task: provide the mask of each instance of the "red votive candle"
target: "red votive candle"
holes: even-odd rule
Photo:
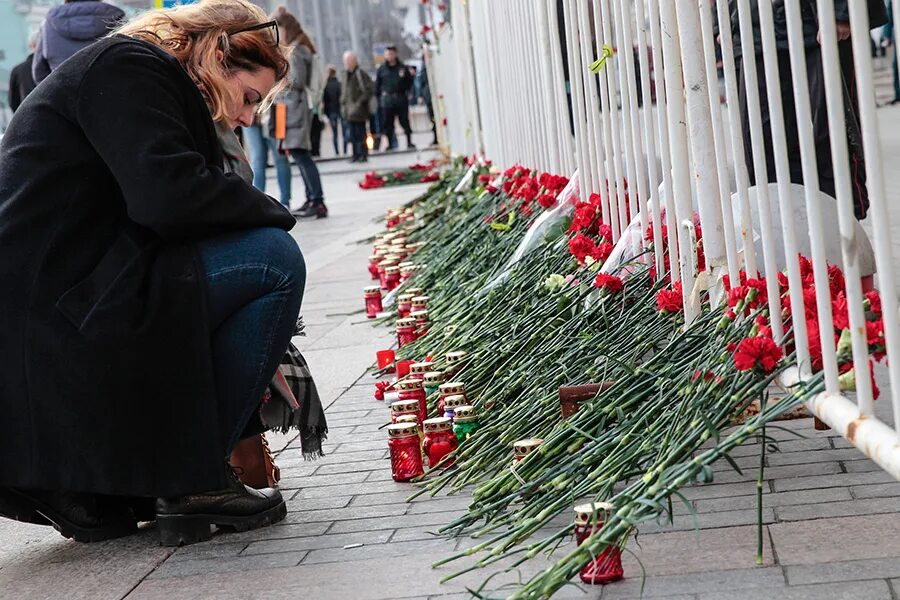
[[[425,438],[423,442],[423,451],[428,460],[429,468],[435,468],[440,463],[440,467],[448,467],[453,465],[453,459],[440,461],[458,447],[458,440],[453,432],[451,420],[445,417],[438,417],[424,421]]]
[[[396,423],[388,426],[388,433],[389,437],[388,444],[390,452],[392,475],[393,479],[398,482],[405,482],[420,476],[424,473],[422,454],[417,425],[412,423]]]
[[[381,289],[379,286],[369,286],[364,289],[364,294],[367,319],[374,319],[383,309]]]
[[[623,579],[623,569],[621,559],[621,552],[618,546],[610,545],[580,571],[580,577],[582,582],[590,584],[606,584]],[[611,504],[604,502],[580,505],[575,507],[575,535],[576,541],[579,546],[592,534],[600,531],[608,514],[613,508]]]

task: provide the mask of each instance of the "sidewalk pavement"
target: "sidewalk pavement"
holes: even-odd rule
[[[445,539],[431,533],[463,512],[468,501],[465,496],[404,502],[414,488],[391,481],[385,432],[378,429],[388,421],[387,407],[372,398],[373,379],[365,374],[376,350],[390,345],[392,337],[387,329],[370,327],[362,316],[361,288],[369,283],[364,263],[370,247],[354,243],[380,230],[373,218],[422,192],[424,185],[363,191],[355,186],[362,173],[348,174],[342,165],[333,175],[323,167],[323,179],[331,216],[325,221],[304,221],[293,230],[306,256],[309,274],[303,310],[308,336],[296,340],[307,357],[325,401],[330,429],[326,458],[305,463],[293,436],[273,437],[290,514],[282,523],[252,532],[218,535],[208,542],[177,549],[160,548],[153,526],[130,538],[85,546],[63,539],[49,529],[0,520],[0,597],[21,598],[161,599],[230,598],[352,600],[434,599],[457,600],[470,597],[465,588],[477,587],[492,570],[474,571],[441,586],[438,580],[469,562],[431,569],[431,562],[475,543],[468,539]],[[643,526],[625,558],[626,580],[603,588],[567,587],[554,597],[597,599],[667,598],[671,600],[842,599],[897,599],[900,587],[900,485],[831,431],[817,432],[807,419],[782,424],[786,430],[769,429],[782,442],[780,452],[768,454],[764,491],[765,561],[756,567],[756,469],[759,447],[748,445],[733,452],[743,476],[724,463],[716,466],[714,483],[686,488],[683,493],[699,516],[696,524],[686,506],[676,505],[674,522]],[[900,107],[882,109],[885,157],[892,159],[900,148]],[[539,557],[518,571],[493,580],[491,588],[532,574],[549,563]],[[365,169],[395,168],[414,161],[407,155],[374,158]],[[889,198],[900,198],[900,173],[887,168]],[[880,414],[889,408],[886,397],[878,403]],[[561,527],[572,515],[563,515],[556,523]],[[492,594],[502,598],[509,587]]]

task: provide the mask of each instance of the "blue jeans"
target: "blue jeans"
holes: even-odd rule
[[[303,295],[306,276],[305,262],[296,242],[287,232],[271,227],[227,234],[204,240],[197,245],[207,282],[212,354],[221,428],[221,441],[227,457],[252,422],[264,393],[284,355],[293,334]]]
[[[343,123],[339,113],[332,113],[327,116],[329,121],[332,134],[334,151],[336,155],[341,154],[340,150],[341,146],[339,142],[339,128]],[[344,132],[344,142],[343,146],[345,152],[346,150],[346,132]]]
[[[248,151],[250,163],[254,174],[253,183],[254,187],[264,192],[266,187],[266,170],[269,152],[273,157],[277,179],[280,190],[280,202],[289,209],[291,197],[291,168],[287,157],[278,152],[278,141],[264,136],[260,125],[242,128]]]
[[[297,164],[306,189],[306,195],[307,201],[314,205],[320,204],[324,204],[324,196],[319,171],[313,159],[309,150],[296,150],[291,150],[291,155]]]

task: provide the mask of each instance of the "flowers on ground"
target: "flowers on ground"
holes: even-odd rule
[[[777,366],[783,356],[783,350],[769,337],[757,337],[744,338],[737,346],[732,356],[736,369],[740,371],[754,370],[766,374],[771,373]]]
[[[683,302],[682,284],[679,282],[675,282],[670,289],[663,289],[658,292],[656,297],[657,303],[657,310],[664,313],[673,314],[683,312],[684,307]]]
[[[604,289],[608,290],[611,293],[616,293],[622,291],[624,288],[624,284],[621,278],[615,276],[602,273],[598,273],[593,284],[595,288]]]

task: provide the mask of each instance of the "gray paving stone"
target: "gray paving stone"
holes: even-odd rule
[[[900,536],[895,535],[900,527],[900,514],[885,514],[823,519],[813,521],[787,522],[770,525],[769,530],[780,563],[785,565],[816,564],[851,560],[880,559],[888,557],[900,557]]]
[[[870,498],[850,501],[780,507],[776,509],[779,520],[790,521],[846,516],[865,515],[884,513],[893,513],[900,510],[900,501],[896,498]]]
[[[874,581],[856,581],[848,583],[793,586],[778,590],[774,596],[771,590],[760,589],[754,590],[730,591],[726,593],[702,594],[698,596],[699,600],[771,600],[775,597],[779,600],[892,600],[893,598],[886,582],[882,580]]]
[[[397,541],[392,543],[346,549],[342,548],[329,548],[310,551],[303,561],[303,565],[351,561],[371,558],[375,556],[380,558],[389,557],[403,557],[413,555],[424,555],[436,558],[453,553],[454,545],[447,540],[441,539],[404,542]]]
[[[811,565],[790,565],[785,567],[785,574],[790,585],[834,582],[841,582],[874,579],[884,579],[900,577],[900,557],[891,557],[889,558],[833,562]]]
[[[882,470],[859,473],[838,473],[821,476],[798,477],[773,480],[773,487],[777,492],[810,489],[820,489],[832,487],[869,486],[866,484],[875,484],[886,483],[896,481]]]
[[[458,496],[454,497],[449,497],[431,498],[423,501],[411,503],[409,511],[409,514],[420,514],[433,512],[450,511],[465,511],[471,503],[471,499],[466,496]]]
[[[316,472],[317,475],[334,474],[350,472],[357,472],[390,469],[390,460],[380,458],[375,460],[354,462],[355,463],[337,463],[320,465]]]
[[[205,542],[179,548],[169,557],[167,562],[176,562],[190,560],[216,559],[220,558],[237,557],[250,543],[241,541],[243,542],[231,542],[217,543]]]
[[[767,455],[767,464],[773,466],[779,466],[799,464],[806,464],[816,462],[825,462],[844,461],[851,462],[864,460],[869,462],[863,454],[854,448],[839,449],[825,450],[801,453],[792,452],[783,454],[777,453]]]
[[[848,501],[853,499],[848,488],[824,488],[826,489],[803,490],[778,493],[763,493],[763,507],[778,507],[819,502],[825,502]],[[700,500],[694,502],[696,510],[703,514],[727,510],[751,509],[757,505],[757,498],[755,494],[751,496],[746,496]],[[683,514],[688,510],[682,503],[673,505],[673,509],[678,513]]]
[[[310,487],[302,488],[291,498],[319,498],[334,495],[342,496],[349,495],[357,495],[376,494],[386,492],[408,491],[411,496],[417,490],[408,484],[399,483],[392,481],[383,481],[381,482],[372,482],[322,487]]]
[[[756,493],[756,480],[752,481],[744,481],[736,483],[720,484],[713,483],[709,484],[701,484],[683,488],[681,492],[688,500],[697,500],[717,498],[724,498],[753,495]]]
[[[890,497],[900,497],[900,482],[895,481],[890,483],[857,486],[850,488],[852,493],[855,498],[867,498]]]
[[[360,531],[374,531],[382,529],[396,529],[414,527],[432,527],[438,525],[443,525],[447,523],[446,514],[442,513],[424,513],[426,514],[406,515],[394,517],[386,517],[340,521],[335,523],[328,533],[346,533]]]
[[[668,520],[661,524],[653,523],[639,524],[639,530],[644,533],[685,530],[723,528],[754,524],[757,522],[757,513],[756,509],[727,511],[699,514],[695,522],[690,515],[675,515],[674,524],[669,525]],[[775,521],[775,515],[772,508],[764,507],[762,513],[762,523],[771,523]]]
[[[647,577],[643,583],[638,575],[606,586],[603,595],[604,600],[618,600],[628,598],[665,598],[682,594],[693,594],[708,593],[713,597],[725,597],[725,593],[739,591],[743,593],[756,587],[765,598],[781,598],[784,588],[784,578],[780,567],[760,567],[762,568],[715,571],[699,575],[695,573],[654,577]]]
[[[364,481],[368,482],[387,481],[392,479],[392,473],[389,462],[387,460],[380,469],[369,471],[368,475]]]
[[[404,504],[381,505],[313,510],[300,510],[296,512],[290,512],[283,522],[286,524],[342,521],[356,519],[367,519],[376,517],[399,516],[407,512],[408,506]],[[303,501],[296,502],[302,507]]]
[[[363,544],[367,547],[387,542],[394,532],[390,530],[368,531],[344,534],[311,536],[258,541],[250,543],[243,550],[242,555],[265,554],[280,552],[294,552],[306,550],[316,550],[328,548],[340,548],[353,544]]]
[[[789,438],[777,443],[778,453],[784,453],[803,452],[832,449],[829,438],[821,438],[799,439],[792,436]],[[731,453],[732,457],[758,456],[760,451],[759,444],[746,445],[746,444],[734,449]],[[767,454],[773,454],[771,451],[767,449]]]
[[[178,578],[194,575],[209,575],[221,573],[231,574],[238,572],[254,571],[263,568],[269,568],[283,566],[295,566],[306,556],[307,552],[285,552],[285,553],[224,558],[176,561],[172,562],[167,561],[149,575],[147,579]],[[255,576],[244,574],[250,579],[255,579]]]
[[[311,475],[296,477],[283,477],[279,483],[279,487],[283,490],[289,490],[304,487],[332,487],[350,483],[356,483],[364,481],[369,472],[352,472],[330,475]]]
[[[439,539],[446,540],[448,544],[456,543],[459,538],[449,538],[441,534],[437,531],[441,525],[445,525],[449,520],[429,527],[421,526],[410,527],[397,529],[393,534],[390,541],[392,542],[405,542],[410,541]]]
[[[808,476],[834,474],[842,472],[841,464],[837,462],[813,462],[784,466],[767,466],[765,470],[765,478],[774,480]],[[752,481],[756,481],[756,465],[743,471],[743,475],[732,470],[714,473],[714,484]]]
[[[882,471],[881,467],[872,461],[864,458],[863,459],[846,461],[842,462],[842,466],[846,472],[855,473],[860,473]],[[856,452],[861,456],[858,450]]]
[[[326,497],[312,499],[306,498],[307,499],[287,500],[288,512],[301,510],[304,511],[310,510],[331,509],[337,509],[347,507],[352,497],[350,496],[330,496]]]
[[[354,496],[349,506],[365,506],[381,504],[406,503],[410,496],[415,493],[415,490],[404,491],[399,491],[387,492],[359,495]],[[426,497],[424,500],[418,500],[412,503],[413,505],[422,504],[427,504],[431,499]]]

